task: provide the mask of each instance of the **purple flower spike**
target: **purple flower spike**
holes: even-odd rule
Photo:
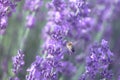
[[[12,58],[13,62],[13,69],[12,69],[15,74],[17,74],[19,71],[20,73],[20,71],[25,63],[24,60],[24,55],[22,51],[20,50],[19,50],[17,55]]]
[[[29,15],[26,17],[27,23],[26,21],[26,26],[30,28],[35,25],[35,16],[33,15]]]
[[[26,17],[26,27],[31,29],[32,28],[35,26],[35,22],[37,21],[36,18],[37,20],[36,14],[39,13],[40,9],[42,5],[42,2],[44,1],[40,0],[26,0],[24,6],[25,11],[29,12],[27,16]]]
[[[8,23],[8,19],[10,15],[11,17],[11,14],[15,11],[16,5],[16,0],[15,1],[9,0],[0,0],[0,34],[4,34],[6,30]]]
[[[111,71],[110,72],[109,67],[112,61],[113,54],[110,50],[108,46],[108,42],[104,40],[102,40],[101,44],[97,44],[93,45],[90,49],[89,55],[86,60],[86,71],[82,76],[80,80],[84,80],[88,79],[89,80],[95,80],[97,75],[99,74],[100,75],[100,79],[111,80],[112,79],[112,75],[113,75]],[[86,77],[86,79],[83,79],[84,77],[85,75]]]
[[[0,21],[1,29],[5,29],[7,25],[7,21],[8,21],[7,17],[3,16],[5,17],[2,17]]]
[[[39,10],[42,4],[42,0],[26,0],[25,3],[25,9],[32,12],[32,11],[36,11]]]
[[[35,61],[34,61],[29,69],[26,70],[30,73],[26,76],[26,80],[59,80],[57,78],[57,74],[55,73],[57,73],[54,69],[55,66],[56,68],[56,65],[53,60],[54,59],[48,58],[45,59],[38,56],[37,56]]]

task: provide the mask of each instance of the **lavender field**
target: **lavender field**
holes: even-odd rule
[[[120,0],[0,0],[0,80],[120,80]]]

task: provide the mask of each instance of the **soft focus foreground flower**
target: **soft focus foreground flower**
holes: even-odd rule
[[[42,0],[26,0],[25,3],[25,9],[30,11],[33,12],[31,11],[36,11],[40,9],[41,4],[42,6],[42,1],[41,3]]]
[[[96,0],[98,1],[93,1],[93,3],[91,2],[88,3],[91,5],[92,13],[92,15],[95,20],[95,22],[93,26],[93,28],[94,26],[93,31],[96,35],[97,32],[100,37],[101,35],[101,38],[103,38],[109,41],[112,35],[112,28],[115,26],[111,24],[113,24],[113,19],[115,15],[115,10],[117,9],[116,5],[120,2],[117,2],[120,0]],[[93,0],[88,0],[91,1]]]
[[[20,72],[20,71],[24,65],[25,64],[24,59],[24,55],[22,51],[20,50],[18,50],[18,54],[12,58],[13,62],[13,69],[12,69],[15,75],[16,74],[19,72]]]
[[[33,28],[31,27],[34,26],[35,22],[35,18],[34,15],[28,15],[26,18],[27,24],[26,22],[26,26],[29,26],[29,28]]]
[[[8,21],[9,15],[10,17],[13,12],[14,12],[18,1],[14,0],[16,1],[8,0],[0,0],[0,34],[4,34],[7,26],[8,25]]]
[[[33,28],[34,25],[35,27],[36,17],[37,19],[36,15],[40,10],[41,7],[43,2],[42,0],[25,0],[24,8],[26,12],[27,10],[28,14],[26,17],[26,27],[31,28]]]
[[[91,47],[89,53],[89,55],[86,59],[86,71],[85,72],[80,79],[81,80],[95,80],[98,74],[100,77],[99,78],[101,79],[112,80],[112,75],[113,75],[111,71],[110,69],[109,71],[110,63],[111,65],[113,58],[112,60],[113,54],[110,50],[108,46],[108,42],[104,40],[102,40],[101,44],[96,44]]]
[[[0,34],[4,34],[5,33],[8,22],[8,18],[5,16],[6,17],[2,17],[0,21]]]

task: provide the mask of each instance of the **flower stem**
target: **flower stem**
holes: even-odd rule
[[[1,34],[0,37],[0,45],[2,42],[3,36]]]
[[[23,50],[24,46],[25,43],[27,38],[30,31],[30,29],[28,27],[25,31],[25,33],[22,40],[20,45],[20,49]]]
[[[100,42],[101,39],[103,35],[106,28],[106,24],[105,21],[101,27],[101,30],[99,31],[95,37],[94,41],[99,42]]]

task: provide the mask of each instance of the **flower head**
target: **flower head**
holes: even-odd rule
[[[8,24],[8,19],[10,15],[11,17],[11,14],[15,11],[16,5],[16,1],[8,0],[0,0],[0,34],[4,34],[6,30],[6,28]]]
[[[97,75],[100,75],[103,80],[104,78],[108,80],[111,79],[112,79],[112,73],[109,69],[109,67],[112,61],[113,54],[110,50],[108,46],[108,42],[104,40],[102,40],[101,44],[96,44],[91,47],[89,52],[89,56],[86,58],[86,71],[84,75],[82,77],[85,75],[86,75],[86,79],[85,80],[88,78],[93,79],[95,79]],[[80,80],[82,80],[81,78]]]
[[[53,60],[49,58],[45,59],[38,56],[36,56],[36,60],[32,63],[31,67],[28,69],[27,70],[29,73],[26,77],[27,80],[49,80],[47,79],[52,80],[57,80],[57,73],[54,69],[55,65],[56,65]]]
[[[39,11],[42,5],[42,0],[26,0],[24,6],[25,11],[29,13],[28,14],[26,17],[26,25],[24,25],[28,28],[33,28],[35,26],[36,18],[37,18],[36,15]]]
[[[39,10],[41,5],[42,5],[42,0],[26,0],[25,3],[25,9],[32,12],[33,11]]]
[[[17,74],[19,71],[20,73],[20,71],[25,63],[24,60],[24,55],[22,51],[20,50],[19,49],[17,56],[15,56],[12,58],[13,62],[13,69],[12,69],[15,74]]]

